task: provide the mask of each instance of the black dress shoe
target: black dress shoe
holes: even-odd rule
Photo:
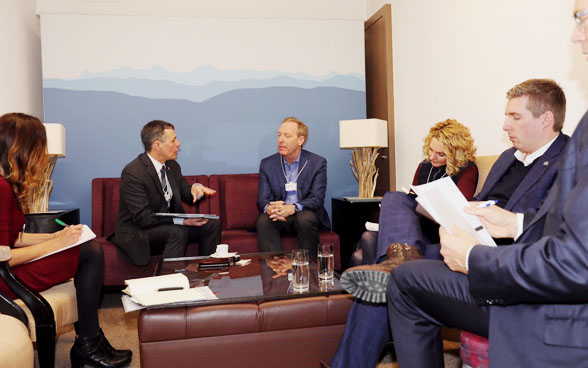
[[[113,347],[106,338],[104,334],[102,329],[100,327],[99,331],[99,335],[101,340],[101,343],[106,350],[108,352],[114,357],[118,358],[122,358],[131,360],[132,355],[132,351],[130,350],[118,350]]]
[[[97,334],[95,337],[85,338],[76,337],[75,341],[70,353],[71,364],[72,368],[80,368],[86,365],[95,368],[120,368],[130,363],[131,357],[115,356],[109,352],[102,341],[100,334]]]

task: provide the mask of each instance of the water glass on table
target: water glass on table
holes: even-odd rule
[[[309,289],[309,255],[308,250],[304,249],[292,250],[292,278],[293,288],[297,290]]]
[[[318,275],[320,280],[328,280],[333,279],[334,273],[334,260],[333,245],[329,243],[322,243],[318,245]]]

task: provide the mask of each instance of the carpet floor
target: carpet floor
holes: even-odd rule
[[[133,359],[129,367],[133,368],[140,367],[139,348],[137,325],[139,311],[124,313],[120,298],[120,293],[112,293],[104,295],[99,313],[100,322],[106,336],[114,347],[121,348],[131,349],[133,353]],[[75,339],[75,332],[72,325],[58,330],[56,349],[56,368],[70,368],[69,351]],[[445,341],[445,368],[457,368],[461,367],[461,362],[459,357],[458,344],[454,342]],[[394,362],[391,355],[386,355],[375,368],[397,368],[398,364]],[[37,360],[34,367],[38,367]]]

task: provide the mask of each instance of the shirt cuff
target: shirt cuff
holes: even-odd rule
[[[516,213],[517,217],[517,231],[516,235],[514,239],[515,241],[522,235],[524,224],[524,214],[522,213]]]
[[[183,223],[184,219],[182,218],[173,218],[173,223],[176,225],[183,225]]]
[[[294,203],[295,207],[295,209],[298,213],[298,211],[302,211],[303,207],[304,206],[299,203]]]
[[[192,184],[192,188],[194,186],[202,186],[200,187],[204,186],[200,183],[196,183]],[[200,200],[202,197],[200,194],[197,196],[197,200]]]
[[[465,264],[466,270],[469,274],[469,257],[472,250],[475,246],[472,246],[468,251],[466,254]]]

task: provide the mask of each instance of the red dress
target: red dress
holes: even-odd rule
[[[79,260],[79,247],[74,247],[36,261],[19,265],[12,267],[12,271],[21,281],[32,289],[38,292],[45,290],[55,285],[66,281],[70,279],[76,274]],[[23,229],[24,221],[24,215],[18,207],[16,199],[8,182],[2,177],[0,177],[0,245],[9,246],[13,249],[16,240],[19,234]],[[17,298],[1,279],[0,280],[0,293],[12,298]]]

